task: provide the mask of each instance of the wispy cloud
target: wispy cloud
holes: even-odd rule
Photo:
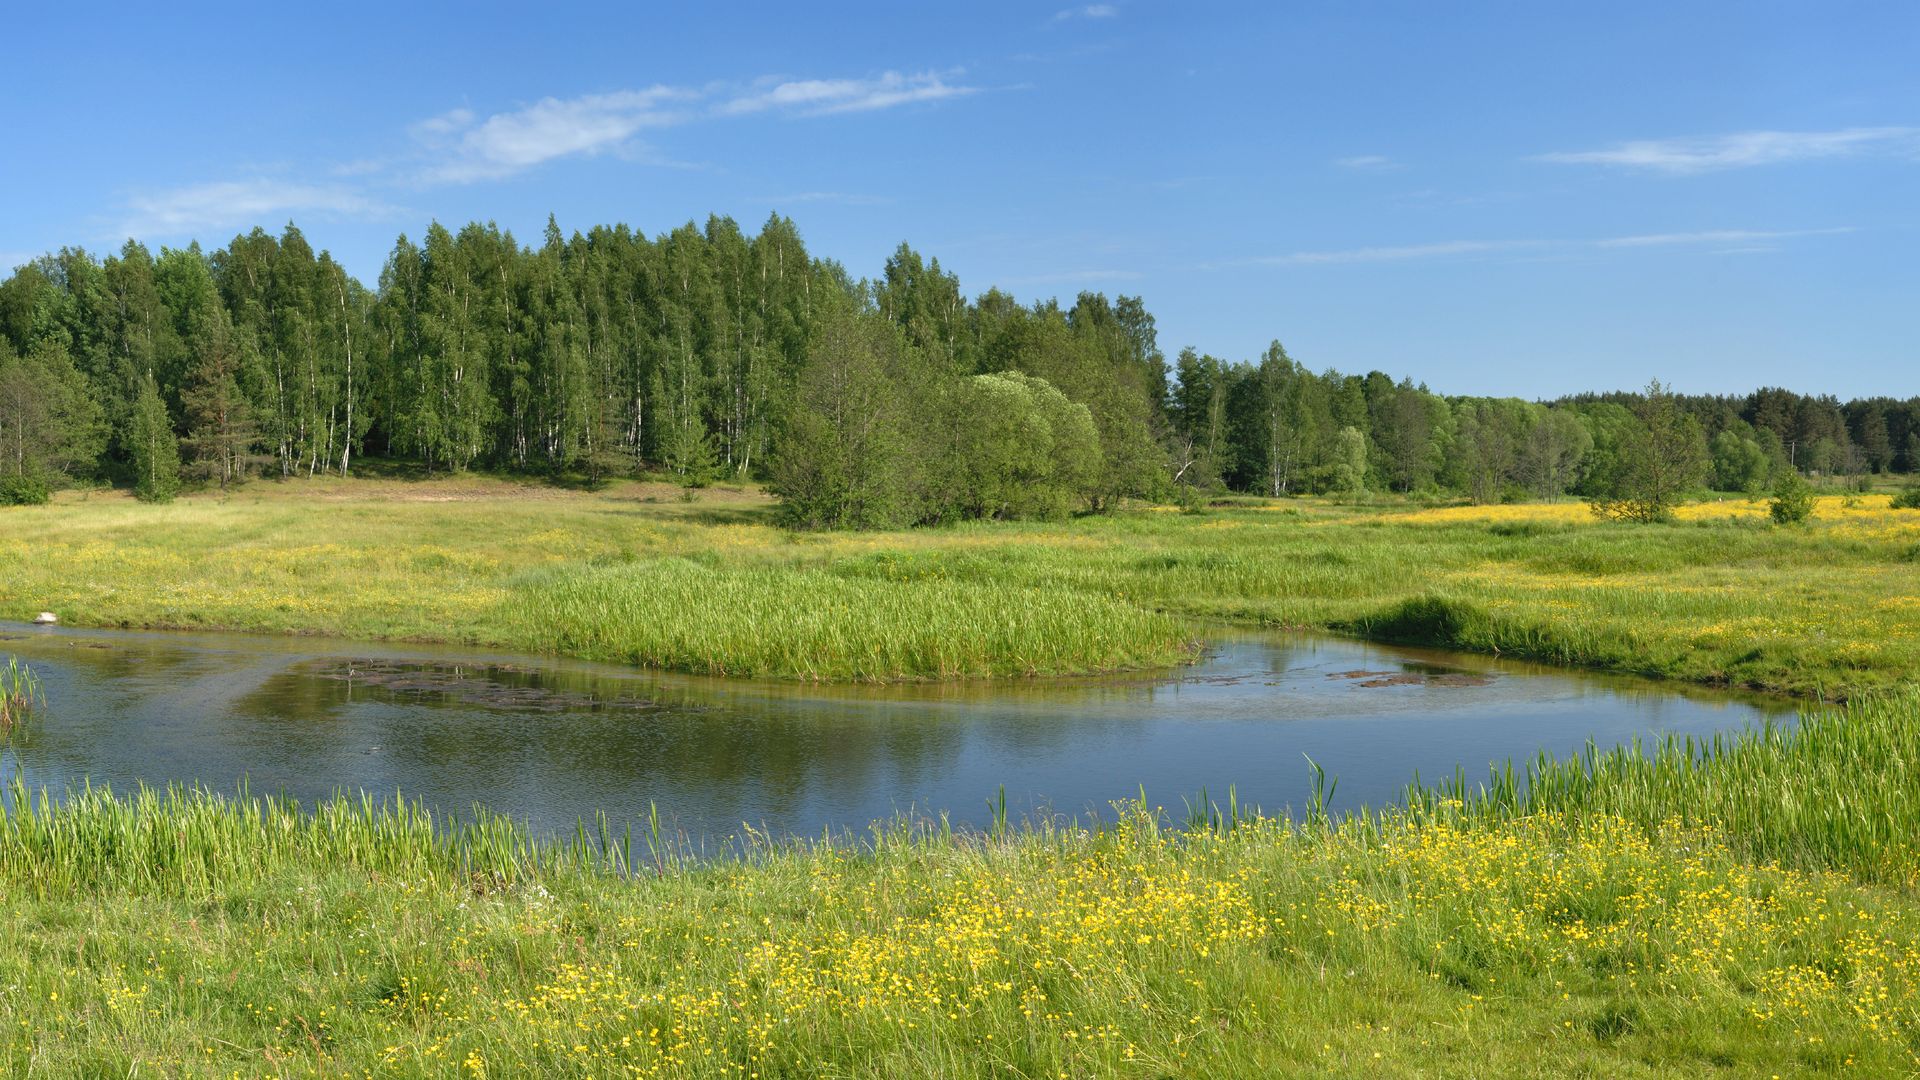
[[[1076,19],[1105,19],[1117,17],[1119,13],[1115,4],[1091,4],[1059,10],[1049,22],[1056,24]]]
[[[909,73],[888,71],[870,77],[827,79],[763,79],[746,86],[718,84],[698,88],[661,85],[567,98],[546,98],[525,107],[483,116],[461,107],[414,124],[409,129],[417,145],[433,161],[415,179],[425,183],[460,183],[503,178],[555,159],[615,152],[664,164],[635,140],[643,131],[681,125],[707,119],[767,113],[806,117],[879,110],[977,93],[977,88],[957,82],[960,71]]]
[[[370,157],[315,167],[310,174],[328,178],[326,182],[304,182],[262,177],[208,182],[137,195],[127,200],[123,234],[170,237],[295,216],[369,219],[390,216],[397,211],[372,192],[503,179],[555,160],[611,155],[663,166],[689,167],[658,154],[640,138],[646,131],[757,114],[801,118],[881,110],[978,93],[956,70],[907,72],[890,70],[859,78],[813,79],[765,78],[749,83],[713,83],[698,87],[661,85],[568,97],[548,97],[511,109],[487,113],[463,105],[406,126],[410,150],[387,158]],[[878,197],[836,192],[804,192],[780,201],[870,203]]]
[[[579,155],[591,156],[627,145],[642,129],[679,123],[684,118],[673,110],[696,97],[695,92],[658,85],[651,88],[581,96],[569,99],[545,98],[526,107],[479,119],[470,109],[456,109],[413,125],[409,130],[421,145],[443,157],[422,175],[429,182],[459,183],[504,177],[557,158]]]
[[[774,110],[782,110],[805,115],[817,115],[874,110],[915,103],[939,100],[976,92],[977,88],[949,82],[959,73],[926,72],[905,74],[893,70],[874,77],[853,79],[815,79],[778,82],[734,96],[716,105],[715,111],[726,116]]]
[[[1810,132],[1759,131],[1731,134],[1628,141],[1603,149],[1542,154],[1536,160],[1561,164],[1592,164],[1683,175],[1808,160],[1851,156],[1880,151],[1920,154],[1920,127],[1862,127]]]
[[[363,218],[392,216],[398,209],[365,194],[343,186],[313,184],[269,178],[254,178],[189,185],[158,193],[135,196],[129,200],[129,215],[119,230],[125,236],[184,236],[204,230],[242,227],[299,215],[324,218]]]
[[[1401,168],[1399,163],[1388,157],[1381,155],[1359,155],[1335,159],[1334,164],[1344,168],[1361,171],[1389,171]]]
[[[1385,263],[1467,256],[1562,257],[1604,251],[1675,247],[1712,247],[1719,253],[1756,253],[1778,250],[1775,243],[1789,239],[1846,234],[1858,231],[1853,225],[1808,229],[1780,230],[1720,230],[1632,235],[1594,239],[1553,240],[1547,239],[1463,240],[1421,244],[1300,252],[1243,258],[1203,264],[1200,269],[1217,269],[1238,266],[1292,266]]]
[[[1632,248],[1706,244],[1765,245],[1769,242],[1794,238],[1844,234],[1858,231],[1853,226],[1842,226],[1816,229],[1782,230],[1710,230],[1690,232],[1650,234],[1616,237],[1594,241],[1595,246],[1603,248]]]

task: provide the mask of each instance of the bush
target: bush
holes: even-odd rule
[[[1812,516],[1815,500],[1812,488],[1796,470],[1786,469],[1776,487],[1774,496],[1768,507],[1773,520],[1779,524],[1789,524],[1805,522]]]
[[[48,503],[52,491],[46,481],[34,475],[21,474],[12,476],[0,477],[0,506],[27,505],[36,505]]]
[[[1895,509],[1920,509],[1920,483],[1907,486],[1893,495],[1890,505]]]

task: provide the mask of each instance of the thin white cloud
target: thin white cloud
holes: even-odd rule
[[[1117,17],[1119,13],[1115,5],[1102,3],[1086,5],[1059,10],[1049,22],[1056,24],[1076,19],[1104,19]]]
[[[302,182],[267,177],[209,182],[136,195],[128,200],[119,235],[172,237],[293,217],[374,218],[392,216],[397,210],[369,192],[399,186],[430,186],[506,178],[554,160],[609,154],[666,167],[700,167],[657,155],[638,139],[644,131],[734,116],[761,114],[801,117],[879,110],[976,93],[978,88],[960,83],[958,71],[886,72],[863,78],[793,80],[769,77],[750,84],[716,83],[697,88],[664,85],[563,98],[548,97],[515,109],[485,115],[463,105],[407,126],[413,149],[395,157],[350,160],[314,170],[329,182]],[[874,196],[811,191],[781,201],[878,202]]]
[[[871,111],[971,94],[978,89],[955,82],[959,72],[909,72],[887,71],[872,77],[798,80],[763,79],[745,88],[720,84],[697,88],[660,85],[563,99],[549,97],[525,107],[481,117],[470,109],[458,108],[412,125],[409,130],[418,146],[432,162],[413,178],[425,184],[460,183],[503,178],[559,158],[617,153],[659,164],[675,164],[655,157],[635,139],[641,132],[715,118],[765,113],[804,116]]]
[[[493,114],[483,120],[467,109],[456,109],[413,125],[410,130],[423,146],[444,156],[442,161],[428,168],[422,178],[429,182],[459,183],[504,177],[557,158],[579,155],[590,156],[624,147],[643,129],[670,125],[684,119],[672,108],[697,96],[694,91],[657,86],[645,89],[586,95],[569,99],[545,98],[521,109]]]
[[[1920,154],[1920,127],[1899,126],[1895,127],[1862,127],[1810,132],[1759,131],[1732,134],[1628,141],[1597,150],[1543,154],[1535,160],[1561,164],[1592,164],[1683,175],[1808,160],[1851,156],[1877,151]]]
[[[1381,155],[1357,155],[1335,159],[1334,164],[1344,168],[1361,171],[1387,171],[1400,168],[1399,163],[1388,157]]]
[[[1382,263],[1464,256],[1507,254],[1524,260],[1547,256],[1564,258],[1586,252],[1675,247],[1713,247],[1717,253],[1755,253],[1778,250],[1777,242],[1790,239],[1846,234],[1858,231],[1854,226],[1844,226],[1810,229],[1780,230],[1709,230],[1675,233],[1643,234],[1583,240],[1516,239],[1504,240],[1464,240],[1422,244],[1301,252],[1245,258],[1202,264],[1200,269],[1217,269],[1239,266],[1296,266]]]
[[[958,74],[931,71],[916,73],[889,71],[870,78],[790,80],[764,85],[718,103],[714,111],[725,116],[780,110],[806,115],[814,115],[875,110],[975,93],[976,88],[947,81]]]
[[[129,215],[119,229],[122,236],[180,237],[206,230],[241,227],[277,221],[297,215],[324,218],[377,218],[396,214],[396,208],[345,186],[313,184],[267,178],[193,184],[157,193],[136,196],[129,200]]]
[[[1636,235],[1610,238],[1595,241],[1595,246],[1603,248],[1631,248],[1705,244],[1764,245],[1768,242],[1793,238],[1847,234],[1858,230],[1851,226],[1813,229],[1787,230],[1711,230],[1691,232]]]
[[[456,108],[436,116],[419,121],[409,127],[410,132],[417,138],[428,138],[447,135],[471,126],[475,119],[474,112],[465,108]]]

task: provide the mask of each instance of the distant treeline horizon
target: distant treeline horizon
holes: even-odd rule
[[[412,460],[432,470],[492,469],[589,478],[664,472],[691,486],[721,478],[763,481],[784,497],[795,524],[863,527],[986,517],[1050,516],[1134,498],[1183,498],[1211,492],[1455,491],[1478,501],[1606,493],[1646,414],[1642,392],[1583,393],[1546,401],[1438,394],[1407,376],[1309,371],[1276,341],[1259,357],[1228,360],[1181,348],[1169,360],[1142,298],[1094,293],[1024,305],[995,287],[968,299],[955,276],[903,243],[871,279],[809,254],[792,220],[775,214],[753,235],[723,216],[650,237],[618,224],[565,235],[552,220],[534,248],[492,224],[430,225],[420,243],[399,237],[374,288],[356,280],[290,222],[277,236],[257,227],[218,248],[148,248],[133,240],[105,259],[68,247],[14,269],[0,284],[0,501],[31,501],[66,483],[120,482],[162,499],[186,480],[226,486],[253,477],[350,472],[361,455]],[[1759,492],[1786,471],[1857,476],[1920,472],[1920,397],[1839,398],[1764,387],[1744,395],[1673,395],[1702,485]]]

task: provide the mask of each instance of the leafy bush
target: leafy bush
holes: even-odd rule
[[[1786,469],[1776,486],[1774,496],[1769,505],[1769,510],[1773,520],[1781,525],[1805,522],[1811,517],[1816,499],[1811,488],[1797,470]]]
[[[27,474],[0,477],[0,506],[44,504],[49,501],[51,493],[49,485],[39,477]]]
[[[1920,483],[1907,486],[1893,495],[1890,505],[1895,509],[1920,509]]]

